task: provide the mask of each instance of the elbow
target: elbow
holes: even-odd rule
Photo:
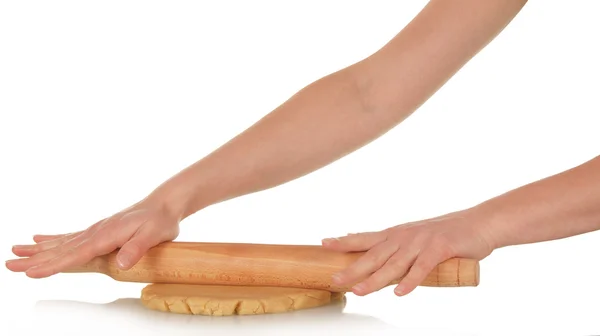
[[[396,124],[402,121],[418,108],[427,97],[417,83],[412,83],[408,80],[397,78],[395,74],[390,71],[382,71],[381,65],[377,66],[369,64],[375,60],[367,59],[348,68],[350,79],[354,94],[360,109],[363,113],[373,117],[385,120],[388,123]]]

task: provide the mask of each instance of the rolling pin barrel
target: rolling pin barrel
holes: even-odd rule
[[[332,275],[350,265],[364,253],[345,253],[330,251],[316,245],[279,245],[257,244],[223,243],[167,242],[158,245],[149,250],[135,266],[128,270],[121,270],[117,267],[116,258],[117,251],[107,255],[98,257],[83,266],[69,270],[64,273],[103,273],[118,281],[150,283],[172,283],[179,284],[296,287],[328,290],[334,292],[348,292],[352,286],[345,287],[337,286],[332,283]],[[436,287],[454,287],[475,286],[479,285],[479,262],[471,259],[453,258],[438,265],[420,285]],[[399,279],[388,285],[398,283]]]

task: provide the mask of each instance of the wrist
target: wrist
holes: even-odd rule
[[[503,221],[501,213],[496,205],[492,204],[488,201],[477,205],[469,209],[470,216],[470,220],[476,227],[476,229],[481,237],[492,251],[505,246],[509,245],[503,232]]]
[[[524,197],[515,191],[511,191],[488,200],[476,206],[477,210],[483,218],[483,229],[487,238],[494,247],[496,249],[525,243],[535,239],[532,234],[535,236],[534,232],[527,228],[531,227],[531,223],[543,218],[544,208],[540,209],[538,202],[533,201],[528,197]]]
[[[202,191],[206,190],[194,184],[184,181],[180,176],[176,176],[161,185],[149,194],[147,198],[149,201],[161,207],[173,217],[180,221],[190,216],[198,211],[211,205],[214,203],[208,197],[204,197],[206,193]]]

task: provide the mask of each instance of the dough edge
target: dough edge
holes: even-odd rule
[[[166,288],[169,284],[149,284],[141,290],[141,301],[144,306],[150,309],[165,312],[181,314],[215,316],[248,315],[252,315],[282,313],[324,306],[334,302],[342,301],[345,297],[345,292],[331,292],[324,290],[295,288],[277,288],[278,291],[289,289],[290,294],[267,295],[263,298],[217,298],[210,295],[189,296],[177,295],[166,295],[154,293],[154,289],[159,286]],[[268,287],[243,286],[250,291],[258,291],[270,288]],[[183,285],[208,288],[214,286],[204,285]]]

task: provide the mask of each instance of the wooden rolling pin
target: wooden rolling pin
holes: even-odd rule
[[[333,274],[344,269],[360,257],[365,252],[345,253],[330,251],[316,245],[279,245],[228,243],[166,242],[152,248],[134,267],[126,271],[118,269],[116,261],[116,252],[96,258],[85,265],[68,270],[64,273],[102,273],[118,281],[150,283],[174,283],[185,284],[296,287],[328,290],[334,292],[349,292],[351,287],[342,287],[334,285],[331,280]],[[430,273],[421,286],[448,287],[475,286],[479,285],[479,261],[468,259],[454,258],[441,263]],[[397,284],[399,279],[388,285]]]

